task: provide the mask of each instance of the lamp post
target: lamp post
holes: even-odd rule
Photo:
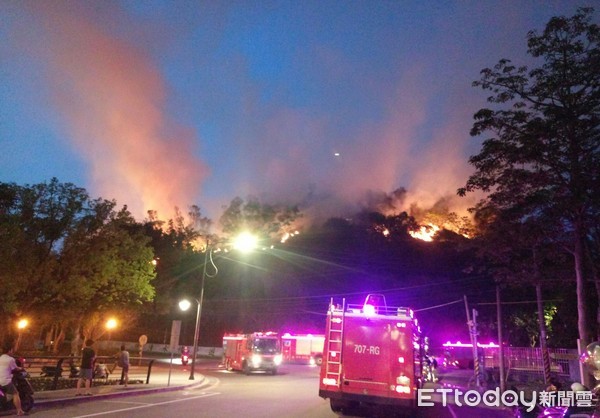
[[[189,380],[194,380],[195,365],[197,353],[202,308],[205,280],[207,276],[207,267],[209,259],[212,253],[212,249],[208,240],[207,242],[203,267],[200,285],[200,295],[199,299],[194,299],[197,303],[197,312],[193,345],[191,370],[190,373]],[[243,252],[248,252],[255,248],[257,244],[257,238],[248,233],[241,233],[234,241],[234,247]],[[192,304],[188,301],[181,301],[179,305],[182,310],[187,310]],[[217,274],[215,270],[215,274],[209,277],[213,277]]]
[[[22,319],[17,322],[18,335],[17,340],[14,349],[16,352],[19,348],[21,342],[23,330],[27,327],[29,323],[27,319]]]
[[[107,320],[106,324],[106,328],[108,331],[108,344],[107,344],[109,351],[110,349],[112,333],[112,330],[117,327],[117,322],[115,318],[111,318]]]
[[[189,380],[194,380],[195,364],[196,355],[197,351],[197,346],[199,334],[199,327],[201,315],[201,300],[194,299],[197,304],[197,308],[195,328],[194,338],[193,342],[192,361],[190,372]],[[190,308],[191,304],[189,300],[183,300],[179,302],[179,306],[181,310],[186,311]]]
[[[189,380],[195,380],[195,364],[196,360],[200,326],[201,318],[201,314],[204,290],[204,284],[206,276],[206,272],[209,254],[210,249],[207,242],[207,245],[205,253],[205,257],[200,286],[201,290],[199,299],[194,299],[197,304],[197,310],[195,328],[193,343],[192,358]],[[183,300],[178,303],[181,310],[188,310],[191,304],[188,300]]]

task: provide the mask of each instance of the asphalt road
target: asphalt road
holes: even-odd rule
[[[318,368],[301,365],[288,365],[282,366],[278,375],[260,374],[245,375],[235,372],[228,372],[219,368],[216,361],[197,364],[197,372],[207,377],[204,385],[195,389],[93,401],[50,409],[32,411],[31,415],[52,418],[117,417],[147,418],[182,417],[222,417],[273,418],[277,417],[294,418],[333,418],[337,416],[329,407],[329,402],[318,397]],[[506,418],[512,416],[502,410],[483,410],[471,407],[445,406],[437,405],[432,407],[422,407],[419,416],[426,418],[479,418]],[[375,416],[373,411],[363,411],[361,416]]]

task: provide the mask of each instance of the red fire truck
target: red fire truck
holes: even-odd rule
[[[302,334],[295,334],[285,333],[282,337],[282,347],[283,361],[287,363],[308,363],[312,365],[321,365],[322,361],[325,336],[324,335]]]
[[[254,371],[267,371],[275,375],[282,360],[281,348],[279,336],[273,332],[256,332],[249,334],[225,334],[223,338],[224,357],[223,362],[226,369],[230,371],[235,370],[243,371],[246,375]]]
[[[417,391],[423,384],[423,347],[420,328],[410,308],[388,307],[383,295],[368,295],[363,305],[346,304],[345,298],[341,304],[334,304],[333,298],[327,313],[324,355],[320,373],[319,397],[330,399],[331,410],[353,415],[360,406],[391,407],[396,411],[408,413],[417,407]]]

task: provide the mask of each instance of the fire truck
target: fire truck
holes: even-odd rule
[[[228,371],[237,370],[249,374],[254,371],[265,371],[270,372],[275,375],[282,361],[281,346],[279,336],[273,332],[257,332],[248,334],[225,334],[223,338],[223,362],[225,367]]]
[[[390,408],[396,413],[409,413],[417,408],[417,390],[423,386],[423,368],[424,352],[420,328],[412,310],[408,308],[386,306],[385,296],[369,294],[362,305],[346,304],[345,298],[340,305],[331,300],[326,319],[326,330],[323,361],[320,372],[319,396],[330,400],[331,410],[353,416],[362,407]]]
[[[301,334],[295,334],[285,333],[282,337],[282,347],[283,361],[287,363],[307,363],[320,366],[322,362],[325,335]]]

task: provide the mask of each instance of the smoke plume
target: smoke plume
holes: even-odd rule
[[[64,131],[88,164],[92,194],[117,201],[118,205],[126,205],[135,217],[143,217],[148,210],[156,210],[161,219],[172,217],[176,206],[184,210],[196,199],[203,180],[208,172],[207,167],[195,156],[198,139],[193,130],[181,125],[166,115],[168,89],[162,74],[142,51],[96,23],[78,8],[83,4],[74,2],[29,2],[29,10],[39,25],[35,30],[20,30],[22,48],[36,55],[44,57],[50,102],[62,116]]]

